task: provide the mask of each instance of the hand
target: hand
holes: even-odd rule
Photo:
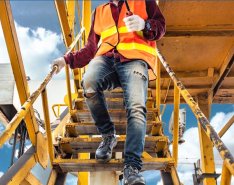
[[[145,20],[140,17],[141,16],[135,15],[130,16],[126,17],[122,20],[124,21],[127,28],[129,32],[138,31],[140,31],[144,29],[145,27]]]
[[[64,57],[60,57],[54,60],[53,61],[51,67],[53,70],[53,66],[57,65],[58,67],[57,71],[56,72],[57,75],[66,64]]]

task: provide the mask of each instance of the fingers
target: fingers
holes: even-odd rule
[[[131,21],[133,21],[135,19],[135,15],[130,16],[126,17],[122,20],[125,22],[125,23]]]
[[[125,25],[128,26],[137,25],[138,23],[138,21],[136,20],[131,20],[133,21],[129,21],[125,22]]]

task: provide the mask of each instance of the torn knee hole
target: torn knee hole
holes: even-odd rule
[[[147,79],[145,75],[137,71],[134,71],[133,73],[140,76],[142,79],[146,81]]]

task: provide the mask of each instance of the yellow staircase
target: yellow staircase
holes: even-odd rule
[[[126,113],[124,109],[123,94],[121,89],[116,89],[110,92],[105,92],[106,101],[109,108],[109,112],[116,128],[116,133],[118,136],[118,143],[113,152],[112,160],[108,163],[105,164],[96,162],[94,153],[102,139],[98,132],[85,102],[83,95],[82,90],[79,90],[79,97],[75,102],[76,113],[70,120],[65,126],[65,132],[64,137],[61,138],[56,146],[58,155],[54,162],[54,166],[63,172],[92,171],[121,171],[123,168],[123,161],[124,157],[123,153],[120,155],[116,155],[116,152],[123,152],[126,135],[126,123],[127,125]],[[168,137],[164,136],[162,130],[162,123],[157,119],[158,109],[155,107],[154,100],[151,89],[148,89],[147,114],[147,125],[145,141],[145,149],[143,155],[143,170],[168,170],[174,166],[174,159],[167,157],[168,151]],[[79,159],[79,153],[90,153],[90,159]],[[79,122],[72,122],[74,116],[75,120],[79,120]],[[154,128],[154,135],[151,134],[153,126]],[[83,136],[89,136],[84,138]]]

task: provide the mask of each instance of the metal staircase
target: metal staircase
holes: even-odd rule
[[[9,140],[23,119],[25,121],[32,147],[18,160],[10,168],[0,179],[0,184],[42,184],[30,171],[36,164],[40,164],[44,169],[50,160],[52,169],[47,185],[58,184],[64,184],[67,172],[86,172],[109,171],[118,171],[122,170],[124,157],[123,153],[126,134],[126,116],[121,89],[116,89],[110,92],[105,92],[105,95],[109,109],[110,114],[115,125],[118,138],[118,144],[114,150],[112,160],[108,163],[99,163],[94,159],[94,154],[101,140],[85,102],[82,91],[79,85],[84,69],[78,70],[73,70],[75,88],[77,98],[73,99],[71,94],[69,69],[66,65],[66,72],[68,92],[68,100],[66,105],[69,110],[65,113],[59,114],[61,119],[57,127],[53,131],[50,120],[47,94],[46,87],[57,70],[57,65],[52,69],[40,86],[34,93],[30,94],[29,91],[20,50],[9,1],[0,1],[0,18],[6,42],[17,87],[22,106],[20,110],[8,123],[6,129],[0,136],[0,148]],[[156,83],[149,85],[147,107],[147,125],[145,143],[145,149],[142,155],[143,163],[143,170],[160,170],[164,185],[181,185],[176,169],[178,162],[178,114],[181,95],[199,121],[200,140],[205,141],[205,143],[201,143],[202,158],[212,158],[213,154],[213,147],[217,148],[220,155],[223,160],[222,185],[229,185],[234,174],[234,159],[232,155],[220,138],[228,129],[233,124],[233,119],[223,128],[221,133],[217,134],[207,118],[208,114],[204,114],[205,107],[203,102],[202,111],[194,99],[195,95],[189,93],[183,84],[177,77],[162,55],[158,51],[157,78]],[[82,30],[75,39],[73,34],[74,30],[75,5],[75,1],[63,1],[55,0],[55,4],[62,30],[65,44],[70,53],[83,34],[83,41],[84,43],[88,33],[87,29],[85,35]],[[164,89],[166,95],[173,97],[174,103],[174,115],[173,146],[173,155],[171,156],[169,149],[169,138],[163,134],[162,123],[160,117],[161,86],[160,77],[174,81],[174,89],[170,88],[170,82],[167,89]],[[33,109],[33,104],[37,99],[41,94],[44,114],[45,128],[46,132],[41,132],[35,118]],[[85,29],[90,27],[91,7],[91,1],[83,1],[83,12],[84,18],[83,22]],[[89,177],[86,174],[78,175],[78,185],[87,185]],[[205,167],[204,172],[212,171],[214,161],[206,159],[203,165]],[[215,184],[215,179],[209,179],[204,183],[211,185]],[[161,71],[160,66],[160,61],[167,71]],[[161,7],[166,5],[160,0]],[[230,61],[233,65],[233,54]],[[174,96],[173,96],[169,93],[174,90]],[[221,68],[224,72],[228,67]],[[177,57],[173,51],[172,55]],[[176,31],[172,34],[178,34]],[[208,34],[200,32],[199,34]],[[177,67],[181,70],[177,65],[172,67]],[[185,74],[180,73],[182,77]]]
[[[58,169],[64,172],[91,171],[122,171],[124,155],[122,153],[124,149],[124,145],[126,136],[126,125],[127,123],[121,89],[117,89],[110,92],[105,92],[105,97],[107,97],[107,104],[109,108],[109,112],[116,127],[116,133],[118,136],[118,143],[113,152],[113,156],[110,162],[105,164],[96,162],[94,158],[94,154],[98,146],[101,141],[101,137],[97,131],[96,126],[95,126],[90,113],[86,105],[82,94],[82,90],[79,91],[79,98],[75,101],[76,112],[75,117],[81,122],[73,122],[72,119],[65,125],[65,132],[64,137],[61,138],[56,146],[58,155],[53,164]],[[162,130],[162,122],[157,121],[158,109],[155,107],[154,100],[151,89],[148,89],[147,118],[147,131],[145,139],[145,148],[143,156],[143,170],[168,170],[174,166],[174,160],[166,155],[168,152],[168,137],[164,136]],[[90,153],[90,159],[79,159],[79,153]],[[151,133],[152,127],[157,128],[153,136]],[[121,154],[116,154],[117,152],[121,152]],[[83,136],[89,136],[84,138]]]

